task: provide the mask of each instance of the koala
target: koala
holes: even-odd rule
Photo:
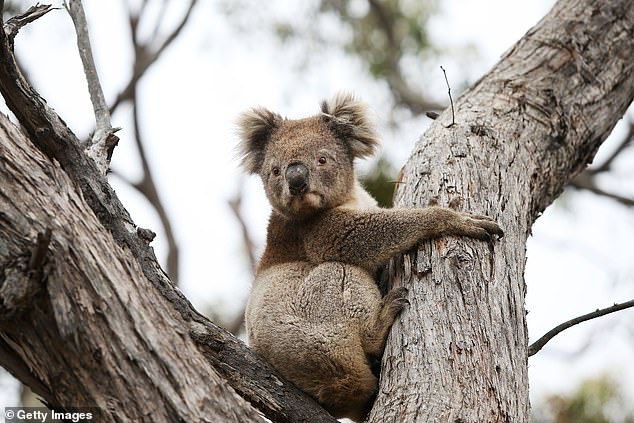
[[[372,155],[378,145],[378,137],[363,104],[350,94],[339,94],[329,101],[323,101],[319,115],[292,121],[264,108],[255,108],[241,115],[239,120],[241,164],[247,172],[259,175],[272,208],[267,233],[266,247],[257,267],[245,314],[248,343],[256,352],[267,360],[285,377],[316,400],[335,417],[362,421],[369,411],[377,392],[377,378],[370,366],[380,360],[391,325],[409,300],[407,288],[395,288],[382,297],[374,275],[396,254],[409,250],[420,241],[448,235],[459,235],[488,240],[504,234],[497,224],[488,217],[476,216],[442,207],[382,209],[360,183],[355,173],[354,160]]]

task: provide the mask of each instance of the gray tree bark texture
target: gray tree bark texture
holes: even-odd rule
[[[332,422],[336,421],[312,399],[281,377],[271,366],[253,353],[246,345],[199,314],[161,270],[149,244],[154,235],[151,231],[136,227],[105,178],[69,128],[24,79],[13,56],[13,32],[8,31],[0,18],[0,94],[20,123],[21,131],[0,113],[0,364],[40,396],[48,406],[62,412],[73,406],[100,408],[99,422],[136,421],[159,422],[236,422],[263,421],[260,412],[275,422]],[[41,14],[40,7],[25,12]]]
[[[422,138],[402,174],[396,201],[401,206],[449,205],[496,218],[507,232],[503,240],[490,244],[448,237],[424,245],[393,263],[393,283],[409,286],[411,304],[395,325],[384,356],[380,393],[369,420],[376,422],[528,422],[527,343],[523,278],[525,242],[535,217],[559,194],[567,181],[587,164],[634,97],[634,6],[631,1],[562,1],[504,57],[500,63],[456,103],[456,124],[447,129],[452,117],[446,112]],[[90,406],[102,408],[101,421],[197,421],[230,422],[263,421],[256,409],[275,422],[331,422],[335,420],[280,376],[239,341],[198,314],[160,269],[149,245],[150,231],[136,229],[110,186],[86,155],[75,136],[21,77],[12,56],[11,45],[0,30],[0,92],[23,128],[19,130],[0,114],[0,363],[53,407]]]
[[[536,217],[560,194],[567,182],[587,165],[634,98],[634,1],[560,0],[552,11],[503,56],[498,64],[457,101],[454,126],[448,127],[453,118],[447,109],[418,142],[401,175],[395,199],[396,206],[419,207],[431,204],[450,205],[495,218],[505,231],[505,238],[489,245],[466,239],[446,238],[428,242],[392,263],[392,284],[409,287],[411,306],[403,312],[393,327],[383,359],[380,392],[370,417],[371,422],[529,422],[524,266],[526,241]]]
[[[0,169],[2,216],[0,220],[2,277],[0,312],[2,316],[0,342],[4,348],[16,351],[39,383],[34,389],[53,405],[95,406],[111,410],[119,421],[137,421],[142,416],[151,416],[153,421],[171,421],[177,414],[189,421],[196,421],[203,415],[207,421],[254,421],[256,413],[212,368],[202,353],[183,355],[183,351],[197,351],[177,310],[159,306],[166,301],[144,276],[135,257],[129,251],[119,248],[84,201],[81,194],[57,163],[52,163],[29,142],[2,116],[0,120],[1,155],[3,164]],[[37,241],[39,233],[48,231],[50,242]],[[40,265],[32,262],[39,249]]]
[[[121,246],[87,204],[82,192],[57,162],[45,156],[5,116],[0,115],[0,363],[55,409],[63,410],[69,407],[98,407],[101,411],[99,421],[137,421],[160,422],[187,421],[232,422],[264,421],[249,403],[262,410],[268,417],[281,422],[302,421],[335,422],[324,410],[296,388],[285,382],[268,364],[257,357],[244,344],[197,313],[175,287],[166,283],[160,286],[146,276],[135,250]],[[145,256],[146,264],[156,266],[156,259]]]

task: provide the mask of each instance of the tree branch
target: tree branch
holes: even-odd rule
[[[127,85],[119,94],[109,109],[112,114],[120,104],[131,99],[132,95],[133,86],[135,86],[149,68],[176,39],[190,19],[192,11],[198,0],[190,0],[189,6],[181,20],[171,33],[161,42],[159,47],[150,52],[149,46],[152,42],[141,43],[138,39],[137,29],[140,16],[131,12],[129,19],[135,54],[135,60],[132,75]],[[152,33],[157,34],[157,23]]]
[[[31,234],[50,222],[53,236],[49,246],[52,273],[48,275],[44,292],[34,299],[35,304],[21,320],[0,322],[0,334],[3,340],[13,339],[20,361],[12,360],[13,354],[0,354],[2,365],[9,367],[24,382],[40,392],[50,391],[52,406],[67,404],[80,405],[109,404],[114,398],[119,405],[116,418],[109,414],[107,421],[147,418],[147,402],[153,403],[152,421],[194,420],[194,415],[217,422],[223,412],[234,421],[256,421],[253,410],[235,396],[236,390],[266,415],[279,421],[335,421],[309,397],[277,375],[273,368],[250,351],[248,347],[198,313],[161,270],[145,237],[139,235],[127,212],[104,177],[85,153],[77,138],[58,116],[21,76],[4,30],[0,29],[0,93],[31,139],[27,140],[4,116],[0,116],[1,162],[10,162],[12,166],[0,166],[0,184],[3,188],[0,198],[0,234],[5,247],[0,250],[0,263],[4,264],[21,255]],[[30,379],[20,362],[37,371],[37,380]],[[189,337],[173,331],[192,327]],[[56,207],[42,207],[42,199]],[[34,264],[40,261],[41,254],[34,254]],[[38,389],[38,381],[44,383],[46,389]],[[253,377],[247,380],[241,375],[251,373]],[[206,384],[191,383],[202,378]],[[209,361],[199,360],[202,352]],[[227,376],[226,381],[218,376],[218,372]],[[131,395],[141,391],[146,395]]]
[[[614,304],[613,306],[602,309],[598,309],[594,312],[588,313],[565,322],[557,326],[549,331],[535,342],[528,347],[528,355],[529,357],[540,351],[546,343],[550,341],[553,337],[565,330],[573,326],[583,322],[609,314],[615,312],[629,308],[634,306],[634,299],[620,304]]]
[[[609,172],[614,161],[627,147],[631,145],[634,139],[634,121],[631,117],[629,120],[628,131],[625,136],[620,142],[610,156],[599,166],[595,168],[590,168],[586,169],[580,173],[571,181],[569,185],[574,188],[580,190],[586,190],[600,196],[614,200],[625,206],[630,207],[634,207],[634,198],[630,198],[625,196],[609,192],[597,186],[596,181],[596,176],[602,173]]]
[[[256,268],[257,262],[255,254],[255,246],[247,228],[246,223],[241,211],[241,205],[243,196],[242,183],[239,183],[239,188],[234,198],[228,201],[229,206],[240,226],[244,246],[252,276],[254,273]],[[232,333],[237,335],[242,327],[244,322],[245,310],[246,304],[243,304],[239,313],[235,317],[229,321],[225,322],[225,328]]]
[[[102,174],[106,174],[114,148],[120,139],[114,133],[111,123],[109,110],[106,103],[94,61],[86,18],[81,0],[71,0],[64,5],[72,19],[76,33],[78,49],[84,69],[91,101],[95,116],[96,125],[91,144],[88,148],[88,154],[96,163]]]
[[[150,167],[145,150],[140,128],[138,108],[137,87],[140,80],[149,68],[178,37],[189,20],[193,9],[198,0],[190,0],[189,6],[178,24],[156,49],[151,52],[149,46],[156,43],[167,3],[163,3],[157,20],[154,25],[150,39],[144,42],[139,39],[138,26],[147,5],[147,1],[142,2],[140,8],[136,13],[129,9],[129,20],[131,39],[135,56],[132,75],[125,88],[117,97],[110,109],[111,114],[123,101],[131,101],[133,108],[133,121],[135,140],[138,149],[143,171],[142,181],[131,185],[147,198],[149,202],[156,210],[165,232],[166,239],[168,244],[167,271],[174,283],[178,283],[179,277],[179,247],[167,213],[159,195]]]
[[[418,207],[430,204],[448,205],[458,197],[469,211],[493,217],[507,233],[500,242],[487,246],[467,240],[444,239],[421,244],[416,252],[394,259],[392,287],[404,286],[410,289],[411,304],[394,323],[383,354],[379,391],[369,421],[391,422],[464,421],[530,421],[529,408],[524,274],[526,241],[535,218],[559,195],[571,178],[585,168],[634,99],[634,74],[630,57],[634,57],[634,40],[630,35],[634,22],[634,5],[631,1],[559,0],[545,17],[509,50],[498,63],[455,102],[456,125],[447,129],[437,119],[420,138],[402,171],[394,202],[396,207]]]
[[[583,171],[571,181],[569,185],[574,188],[582,190],[586,190],[598,195],[612,199],[628,207],[634,207],[634,199],[611,193],[600,188],[596,185],[593,172]]]
[[[149,163],[145,150],[140,127],[139,101],[135,84],[132,91],[132,105],[134,137],[143,169],[143,176],[140,182],[133,184],[133,187],[143,194],[157,212],[162,225],[165,231],[166,240],[168,244],[167,271],[170,278],[174,283],[178,284],[179,276],[179,247],[167,213],[160,198]]]
[[[634,137],[634,119],[630,118],[628,121],[628,132],[618,145],[614,151],[600,166],[594,169],[589,169],[583,172],[588,172],[594,175],[599,173],[604,172],[609,170],[615,158],[619,156],[622,151],[631,144],[633,143]]]
[[[39,5],[32,6],[25,12],[9,19],[4,25],[4,30],[11,46],[13,45],[13,41],[18,32],[22,27],[44,15],[54,9],[51,5]],[[0,6],[0,13],[2,10],[4,1]]]

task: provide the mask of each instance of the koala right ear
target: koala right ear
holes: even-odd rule
[[[322,117],[325,121],[332,132],[339,138],[347,142],[353,156],[359,158],[367,157],[372,155],[379,143],[377,134],[372,124],[369,119],[366,106],[355,98],[351,93],[339,93],[334,98],[329,101],[323,101],[321,107]]]
[[[272,112],[264,108],[252,108],[252,109],[240,115],[237,122],[238,123],[240,140],[238,147],[242,167],[249,173],[259,173],[264,160],[265,148],[273,132],[279,125],[282,119],[280,115]]]

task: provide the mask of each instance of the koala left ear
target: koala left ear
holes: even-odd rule
[[[324,100],[321,106],[322,118],[336,137],[347,143],[351,151],[352,155],[356,158],[361,158],[371,156],[374,152],[379,143],[379,139],[373,125],[370,123],[366,106],[349,93],[339,93],[329,101]]]
[[[261,108],[254,108],[240,115],[237,122],[239,129],[240,141],[238,147],[239,154],[241,157],[241,163],[244,169],[250,173],[259,173],[264,160],[265,150],[267,144],[273,132],[279,125],[282,120],[281,116],[266,109]]]

